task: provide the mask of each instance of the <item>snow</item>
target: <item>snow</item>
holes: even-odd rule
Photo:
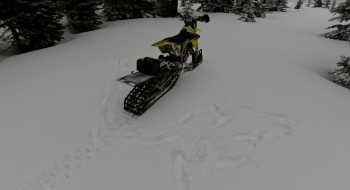
[[[159,50],[150,46],[154,42],[177,33],[182,26],[182,22],[174,18],[137,19],[105,23],[100,30],[74,35],[67,34],[68,40],[61,44],[50,48],[10,57],[0,62],[0,154],[0,189],[8,190],[17,189],[29,190],[46,189],[64,190],[127,189],[144,189],[195,190],[228,189],[293,190],[297,189],[344,190],[350,186],[350,143],[349,90],[332,82],[327,71],[336,68],[341,55],[348,55],[348,42],[332,40],[320,37],[332,23],[327,21],[332,17],[328,10],[304,7],[300,10],[288,9],[286,13],[275,12],[264,18],[256,19],[257,23],[246,23],[238,20],[238,15],[221,13],[209,14],[211,22],[198,24],[202,31],[199,45],[203,50],[204,62],[193,71],[183,74],[174,88],[155,104],[141,117],[135,117],[123,110],[123,100],[132,88],[116,81],[116,79],[136,70],[136,59],[146,56],[159,57]]]

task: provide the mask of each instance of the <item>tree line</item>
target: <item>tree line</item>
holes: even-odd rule
[[[3,31],[0,35],[0,39],[9,43],[20,53],[23,53],[49,47],[55,45],[63,39],[64,30],[67,26],[72,33],[80,33],[98,29],[102,23],[100,13],[109,21],[147,17],[153,17],[157,16],[166,17],[172,17],[177,15],[177,0],[160,0],[156,1],[144,0],[0,0],[0,27]],[[68,24],[65,26],[61,23],[63,17],[67,17]],[[168,8],[173,6],[173,10]]]

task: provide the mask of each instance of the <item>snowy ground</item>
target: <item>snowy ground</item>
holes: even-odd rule
[[[349,42],[331,40],[318,36],[326,32],[325,28],[333,24],[327,21],[332,17],[326,9],[305,8],[299,10],[289,9],[287,13],[272,13],[254,23],[247,23],[237,20],[238,15],[221,13],[209,14],[212,22],[198,24],[202,31],[199,46],[203,48],[204,62],[195,70],[181,76],[176,86],[141,117],[135,117],[123,111],[123,100],[132,88],[119,83],[115,80],[135,70],[137,58],[146,56],[157,57],[160,51],[150,46],[154,42],[177,33],[182,26],[182,22],[172,18],[138,19],[105,23],[103,29],[77,35],[69,35],[70,39],[58,46],[7,58],[0,63],[0,154],[0,189],[9,190],[66,189],[83,190],[158,189],[181,190],[243,189],[276,190],[316,189],[321,190],[342,190],[350,188],[350,140],[349,135],[350,91],[330,81],[327,72],[335,67],[340,55],[349,55]]]

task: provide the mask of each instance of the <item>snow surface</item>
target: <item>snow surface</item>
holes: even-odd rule
[[[332,16],[327,10],[304,7],[300,10],[290,9],[285,13],[274,12],[263,19],[256,19],[257,23],[247,23],[237,20],[239,15],[218,13],[210,14],[211,22],[198,24],[202,31],[199,46],[203,48],[204,62],[198,68],[181,76],[176,86],[141,117],[136,117],[123,111],[123,100],[132,88],[115,80],[135,70],[137,59],[144,56],[159,57],[159,50],[150,46],[153,42],[177,34],[183,23],[175,18],[138,19],[104,23],[103,29],[76,35],[68,35],[69,39],[57,46],[33,52],[10,57],[0,62],[0,169],[0,190],[37,190],[42,189],[69,190],[117,190],[132,189],[153,190],[157,189],[178,190],[246,189],[273,190],[342,190],[350,188],[350,116],[350,91],[330,81],[328,70],[336,68],[341,55],[349,55],[349,42],[332,40],[320,37],[332,23],[327,22]]]

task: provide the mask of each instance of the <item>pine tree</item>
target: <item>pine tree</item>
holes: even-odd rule
[[[243,9],[241,15],[240,13],[241,17],[237,20],[242,20],[246,22],[255,22],[254,15],[254,6],[252,2],[252,0],[246,0],[248,1],[244,4]]]
[[[78,33],[85,32],[97,29],[100,27],[97,27],[103,23],[100,20],[100,19],[96,13],[97,10],[99,10],[97,6],[100,4],[94,0],[69,0],[66,5],[66,9],[68,22],[68,26],[72,33]]]
[[[329,72],[329,73],[332,77],[334,82],[335,82],[344,86],[348,88],[350,88],[350,57],[346,56],[340,56],[342,60],[337,63],[337,66],[343,67],[340,69],[334,70]]]
[[[233,8],[233,4],[232,0],[202,0],[198,3],[200,3],[200,5],[197,11],[210,12],[214,12],[212,13],[218,12],[222,12],[226,13],[231,12],[232,8]]]
[[[194,13],[194,10],[190,7],[193,5],[191,0],[186,0],[184,4],[184,7],[181,12],[181,16],[182,20],[192,20],[192,19],[194,15],[193,11]]]
[[[267,0],[265,5],[268,12],[273,11],[277,11],[278,10],[277,5],[277,1],[275,0]]]
[[[303,4],[303,0],[299,0],[296,5],[295,8],[296,9],[300,9],[302,4]]]
[[[308,0],[308,3],[305,5],[308,7],[310,7],[312,0]]]
[[[8,31],[12,34],[6,38],[22,53],[40,49],[52,46],[56,44],[63,39],[63,31],[64,27],[59,23],[63,16],[57,9],[54,3],[48,0],[2,0],[0,4],[2,10],[0,13],[0,20],[2,20],[2,24],[1,26],[5,28],[5,31]]]
[[[325,0],[324,7],[325,8],[330,9],[331,1],[332,0]]]
[[[103,8],[104,12],[108,18],[106,19],[109,21],[120,20],[138,18],[153,16],[154,18],[155,4],[149,1],[145,0],[104,0],[104,3]]]
[[[345,41],[350,40],[350,23],[348,23],[344,25],[340,24],[337,24],[329,27],[326,29],[336,28],[336,30],[320,35],[327,38],[343,40]],[[350,0],[346,0],[345,2],[340,3],[337,7],[330,11],[333,15],[338,14],[338,16],[332,18],[328,21],[334,21],[336,20],[340,22],[348,22],[350,19],[350,11],[349,13],[350,5]]]
[[[233,5],[231,13],[232,12],[236,14],[241,14],[243,11],[244,4],[248,3],[247,2],[246,0],[235,0],[235,1]]]
[[[262,3],[258,0],[253,0],[253,3],[254,7],[253,5],[254,14],[256,17],[260,17],[265,18],[266,16],[265,11],[266,13],[266,9]]]
[[[315,7],[322,7],[323,5],[323,4],[322,0],[313,0],[315,1],[314,6]]]
[[[157,0],[156,7],[156,13],[158,16],[165,17],[175,17],[179,15],[178,10],[177,12],[178,1],[176,0]]]
[[[180,6],[183,7],[185,6],[186,0],[181,0]]]
[[[284,9],[289,7],[286,5],[288,4],[287,0],[271,0],[269,1],[267,6],[268,6],[269,11],[278,11],[283,12],[287,11]]]
[[[336,5],[336,0],[333,0],[333,1],[332,5],[331,10],[335,10],[334,9]]]

